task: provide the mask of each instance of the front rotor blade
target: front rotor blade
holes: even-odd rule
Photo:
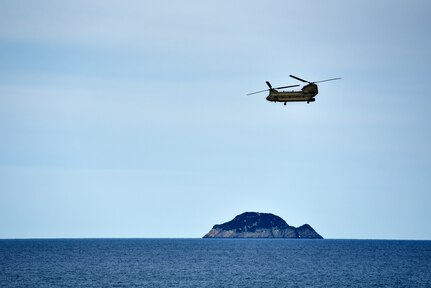
[[[306,83],[310,83],[310,82],[300,78],[293,75],[288,75],[291,77],[295,79]]]
[[[288,85],[290,86],[285,86],[274,88],[277,89],[282,89],[286,88],[297,87],[301,85]]]
[[[266,83],[271,90],[272,88],[272,86],[269,81],[266,81]]]
[[[263,90],[251,93],[245,95],[247,95],[247,96],[255,94],[264,92],[269,90],[271,89],[267,89]]]
[[[314,83],[318,83],[330,81],[337,80],[343,79],[341,78],[331,78],[333,79],[329,79],[313,82]]]

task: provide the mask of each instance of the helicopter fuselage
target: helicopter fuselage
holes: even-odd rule
[[[270,89],[269,94],[266,98],[267,101],[274,102],[307,102],[307,103],[316,101],[314,97],[318,94],[317,84],[312,83],[305,86],[299,91],[278,91],[275,89]]]

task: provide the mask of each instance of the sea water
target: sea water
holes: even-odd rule
[[[249,239],[54,239],[44,240],[0,240],[0,287],[305,287],[431,287],[431,241],[331,240]]]

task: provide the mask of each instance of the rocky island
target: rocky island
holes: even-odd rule
[[[232,220],[222,224],[214,225],[213,228],[202,238],[278,238],[323,239],[323,237],[316,232],[310,225],[305,224],[297,228],[289,225],[280,217],[269,213],[246,212],[237,216]]]

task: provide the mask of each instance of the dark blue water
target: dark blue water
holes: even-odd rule
[[[431,241],[378,241],[356,240],[297,240],[275,239],[61,239],[56,240],[0,240],[0,287],[302,287],[431,287]]]

